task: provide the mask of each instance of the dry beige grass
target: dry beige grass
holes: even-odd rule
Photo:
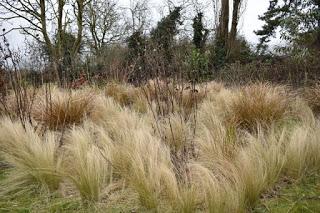
[[[283,145],[285,142],[285,132],[283,132],[279,135],[272,130],[269,134],[265,135],[265,133],[261,129],[257,136],[251,136],[246,140],[248,144],[244,147],[240,149],[235,160],[235,163],[238,169],[238,172],[243,184],[245,201],[247,205],[252,206],[258,199],[260,194],[266,190],[275,183],[278,179],[282,170],[285,161],[284,154],[282,150]]]
[[[181,115],[176,114],[172,114],[167,118],[163,119],[160,123],[160,135],[165,143],[166,144],[173,150],[175,151],[179,151],[180,150],[188,144],[192,138],[192,131],[190,122],[186,122]]]
[[[51,129],[59,129],[75,124],[79,124],[91,113],[94,108],[94,93],[89,90],[69,91],[63,91],[59,89],[54,88],[49,95],[43,94],[40,100],[35,106],[33,112],[33,118],[40,123],[45,126]]]
[[[234,126],[226,125],[224,119],[228,114],[230,105],[234,95],[231,91],[227,90],[222,90],[214,96],[210,97],[201,104],[198,113],[198,118],[196,140],[196,144],[199,148],[199,157],[202,162],[207,164],[211,164],[215,161],[218,161],[225,158],[232,158],[237,150],[237,147],[243,143],[236,130]]]
[[[247,129],[254,129],[257,124],[265,126],[269,126],[274,122],[278,121],[284,118],[289,114],[290,108],[290,94],[285,87],[281,86],[274,86],[267,84],[253,84],[241,88],[236,94],[230,106],[229,111],[227,117],[227,121],[234,125]]]
[[[124,84],[111,83],[106,86],[105,90],[105,94],[107,97],[111,97],[118,103],[122,106],[124,107],[125,106],[133,108],[134,110],[138,112],[144,113],[146,112],[148,108],[148,104],[146,100],[146,97],[144,93],[140,88],[136,88],[132,86]]]
[[[106,96],[112,97],[117,102],[122,106],[128,106],[132,104],[133,102],[133,92],[134,88],[128,85],[115,83],[110,83],[106,86],[105,91]]]
[[[57,153],[58,142],[52,132],[42,136],[28,124],[25,130],[20,123],[2,119],[0,127],[0,138],[1,156],[15,167],[13,169],[19,178],[12,181],[39,184],[53,190],[61,189],[66,184],[72,183],[71,194],[82,198],[83,202],[96,203],[116,208],[124,202],[132,209],[163,212],[246,212],[255,205],[261,195],[273,187],[281,177],[286,176],[297,179],[307,173],[320,171],[320,139],[319,122],[305,102],[298,98],[291,98],[291,93],[285,87],[266,84],[255,84],[238,88],[227,88],[219,84],[213,83],[199,87],[198,93],[188,90],[181,90],[163,83],[149,82],[148,91],[126,85],[110,84],[105,92],[97,90],[93,96],[91,90],[66,92],[58,90],[53,90],[52,99],[56,103],[54,114],[45,115],[43,102],[38,103],[35,118],[44,125],[56,130],[55,135],[61,135],[62,146]],[[172,93],[156,94],[158,85]],[[190,94],[199,96],[198,100],[190,99]],[[71,102],[72,113],[67,106]],[[19,185],[18,189],[23,189],[26,185]],[[192,116],[185,116],[186,110]],[[157,110],[162,107],[162,114]],[[65,118],[63,123],[60,116]]]
[[[57,156],[57,141],[55,135],[50,132],[42,137],[37,134],[31,126],[27,124],[25,128],[18,122],[13,122],[6,118],[2,118],[0,125],[0,149],[1,154],[7,162],[14,166],[15,170],[12,177],[14,179],[16,187],[21,187],[18,185],[40,185],[52,191],[58,189],[61,178],[61,166],[62,156]],[[13,186],[8,186],[9,188]]]
[[[193,90],[190,89],[188,90],[177,91],[175,94],[175,99],[180,107],[182,108],[182,112],[186,115],[190,115],[201,103],[204,99],[206,95],[206,93],[204,89],[198,89],[193,91]]]
[[[290,137],[290,139],[287,145],[285,154],[286,158],[285,169],[288,175],[295,178],[299,178],[305,175],[309,171],[319,171],[320,167],[319,165],[320,161],[320,144],[319,140],[320,136],[319,125],[319,121],[314,125],[308,126],[300,126],[294,129]]]
[[[195,192],[198,198],[200,197],[205,206],[208,212],[216,213],[223,212],[244,212],[245,208],[244,204],[243,189],[241,188],[242,184],[241,180],[236,173],[233,175],[231,174],[227,177],[223,174],[216,173],[204,166],[198,163],[191,163],[190,166],[192,177],[191,183],[195,186],[196,191]],[[229,165],[226,161],[223,165],[223,170],[227,171],[227,168],[231,169],[229,173],[232,169],[235,173],[235,168],[230,167],[230,163]]]
[[[314,113],[318,115],[320,112],[320,84],[318,83],[312,86],[308,87],[307,87],[302,90],[302,96],[308,104],[313,111]]]
[[[163,115],[167,115],[171,113],[177,112],[181,114],[186,117],[193,113],[197,106],[202,102],[206,95],[206,90],[204,85],[200,87],[193,88],[192,85],[187,85],[189,84],[183,85],[175,84],[172,82],[166,82],[162,80],[158,79],[151,80],[146,84],[139,88],[142,94],[148,101],[150,103],[156,104],[153,110],[155,110],[158,114]]]
[[[95,139],[92,130],[93,126],[88,125],[90,124],[85,124],[84,128],[75,128],[71,130],[67,137],[67,147],[66,145],[67,152],[66,154],[67,158],[65,164],[66,169],[67,177],[69,177],[76,187],[79,192],[82,199],[86,202],[97,201],[101,198],[102,190],[105,185],[112,177],[110,173],[110,166],[99,149],[95,144]]]

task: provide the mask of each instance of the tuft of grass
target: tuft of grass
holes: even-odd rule
[[[220,100],[220,95],[217,95],[214,101],[210,100],[205,100],[201,105],[198,114],[197,128],[196,135],[196,145],[199,150],[199,160],[203,163],[207,164],[212,164],[214,161],[226,158],[231,160],[237,151],[237,147],[238,147],[243,143],[236,130],[234,126],[227,126],[223,120],[223,112],[219,111],[221,106],[218,105],[228,106],[229,104],[225,102],[216,102],[216,100]],[[221,93],[225,95],[225,92]]]
[[[280,120],[284,118],[288,115],[290,108],[290,103],[289,92],[282,86],[274,86],[267,84],[254,84],[242,87],[236,95],[233,100],[229,108],[229,112],[227,116],[227,121],[234,125],[238,126],[242,128],[251,130],[256,128],[257,124],[264,126],[268,126],[275,122]]]
[[[171,164],[169,154],[169,150],[161,144],[159,140],[143,130],[135,130],[134,133],[129,130],[124,130],[128,132],[123,134],[123,141],[118,141],[113,150],[112,151],[112,164],[116,173],[125,178],[132,189],[138,193],[140,202],[141,204],[149,209],[157,209],[160,205],[160,197],[163,185],[162,180],[164,180],[164,175],[168,175],[168,173],[162,173],[162,171],[168,171]],[[169,183],[165,185],[173,185]]]
[[[109,97],[111,97],[118,103],[122,106],[128,106],[132,104],[133,103],[133,99],[130,93],[133,89],[128,85],[112,82],[108,84],[107,85],[105,89],[105,95]]]
[[[79,124],[91,113],[94,108],[94,94],[89,91],[81,91],[83,90],[75,91],[72,90],[68,91],[62,91],[58,89],[53,89],[50,94],[44,95],[42,97],[35,107],[33,114],[34,119],[50,129],[62,129],[65,127],[75,124]]]
[[[279,136],[273,131],[268,134],[263,133],[260,129],[257,136],[251,136],[247,139],[248,145],[240,149],[238,155],[235,160],[235,164],[238,169],[238,173],[242,181],[244,192],[245,201],[247,206],[252,207],[256,203],[259,198],[260,194],[267,190],[269,187],[274,185],[278,179],[282,171],[283,166],[285,162],[285,158],[282,151],[282,147],[285,142],[285,131],[281,132]]]
[[[105,91],[105,95],[108,97],[112,97],[120,106],[125,107],[130,107],[136,111],[141,113],[145,113],[148,109],[148,105],[146,97],[144,94],[142,89],[133,87],[129,85],[116,83],[111,83],[106,86]]]
[[[138,113],[134,111],[129,108],[123,108],[116,102],[112,98],[104,97],[99,97],[97,103],[97,105],[91,116],[91,120],[96,124],[103,128],[106,133],[112,140],[117,141],[121,141],[125,140],[125,136],[126,130],[134,131],[143,127],[146,132],[150,132],[152,128],[151,126],[145,125],[145,119],[138,114]]]
[[[220,165],[216,165],[220,171],[223,165],[223,170],[225,170],[224,174],[219,174],[219,172],[215,172],[198,163],[194,163],[190,164],[190,168],[192,180],[192,185],[196,190],[195,194],[198,199],[201,198],[201,202],[205,204],[205,209],[207,209],[207,212],[213,213],[226,212],[244,212],[245,208],[243,200],[243,189],[241,189],[241,179],[236,174],[228,173],[233,171],[234,172],[236,168],[232,166],[229,163],[225,162]]]
[[[190,115],[198,106],[204,99],[206,95],[206,93],[204,89],[197,88],[199,89],[187,89],[175,91],[174,95],[177,103],[182,109],[183,113],[186,115]]]
[[[175,113],[168,116],[168,118],[165,118],[161,121],[160,126],[161,135],[163,140],[171,149],[172,150],[176,152],[180,150],[187,145],[190,141],[192,136],[191,129],[191,125],[188,121],[184,121],[184,120],[181,116],[181,115]]]
[[[302,96],[307,103],[310,107],[314,113],[318,115],[320,112],[320,84],[318,81],[318,83],[314,85],[309,87],[305,87],[302,91]]]
[[[6,186],[8,187],[7,191],[22,190],[23,186],[34,185],[40,185],[52,191],[57,190],[61,181],[61,156],[57,155],[57,141],[55,135],[52,133],[48,133],[42,137],[38,135],[32,127],[27,122],[24,129],[21,123],[12,121],[7,118],[0,121],[0,141],[1,153],[6,161],[14,167],[11,173],[11,184]]]
[[[98,201],[101,197],[101,192],[104,186],[108,183],[108,179],[112,179],[110,175],[110,166],[104,157],[100,149],[95,145],[95,141],[93,133],[90,129],[90,126],[85,126],[86,127],[73,128],[67,136],[67,145],[66,147],[68,159],[65,165],[65,169],[68,177],[69,177],[76,187],[79,192],[81,197],[84,202],[94,202]]]
[[[294,129],[292,133],[289,141],[286,146],[286,150],[285,154],[286,158],[286,162],[285,167],[287,175],[288,175],[294,178],[298,178],[302,177],[307,174],[308,171],[320,171],[320,142],[319,137],[320,139],[319,122],[314,126],[299,126]]]

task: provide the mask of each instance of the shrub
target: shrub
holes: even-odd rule
[[[210,77],[211,77],[210,74],[208,64],[209,66],[209,59],[208,54],[204,53],[197,49],[194,49],[189,57],[188,62],[190,67],[190,71],[187,73],[188,77],[188,79],[198,82],[204,80],[205,80]]]
[[[293,57],[273,56],[268,57],[266,56],[260,58],[249,63],[244,63],[237,62],[230,64],[228,64],[220,70],[214,78],[224,82],[234,84],[244,84],[248,82],[271,82],[278,83],[287,84],[291,85],[295,87],[303,86],[307,83],[311,83],[319,80],[318,71],[320,67],[319,59],[318,61],[319,56],[315,55],[311,57],[302,57],[302,60]]]

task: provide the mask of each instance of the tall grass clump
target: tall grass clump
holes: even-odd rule
[[[148,109],[148,105],[146,97],[143,92],[144,91],[140,88],[136,88],[132,86],[125,84],[123,84],[112,82],[106,86],[105,90],[105,94],[107,97],[111,97],[119,104],[123,107],[130,107],[136,111],[138,112],[145,113]]]
[[[94,202],[98,201],[101,197],[101,193],[103,189],[110,179],[111,179],[110,166],[108,162],[103,155],[104,152],[101,151],[98,146],[95,145],[95,138],[91,128],[89,124],[86,124],[86,126],[77,128],[73,128],[67,136],[67,144],[66,149],[67,161],[65,164],[67,177],[69,177],[74,184],[76,188],[79,192],[81,197],[84,202]]]
[[[189,115],[196,110],[197,110],[198,105],[203,101],[206,95],[206,93],[204,89],[200,88],[196,89],[193,89],[189,88],[191,89],[187,89],[179,90],[175,91],[175,99],[177,103],[177,104],[182,110],[182,111],[186,117],[187,116]]]
[[[246,129],[252,130],[256,128],[257,124],[264,126],[268,126],[277,121],[283,119],[290,114],[290,94],[285,87],[281,86],[274,86],[267,84],[254,84],[242,87],[236,94],[231,104],[229,109],[229,113],[227,116],[227,122],[229,122],[233,125]]]
[[[195,162],[190,164],[191,178],[191,182],[196,190],[196,194],[198,198],[207,212],[213,213],[228,212],[244,212],[245,208],[243,200],[243,190],[241,187],[241,179],[237,176],[236,169],[233,165],[227,162],[217,165],[218,171],[224,171],[223,173],[215,172],[198,163]]]
[[[304,99],[315,114],[318,115],[320,112],[320,86],[319,81],[318,83],[312,86],[306,87],[302,90],[302,95]]]
[[[52,133],[48,133],[43,136],[39,136],[32,127],[27,122],[24,128],[20,122],[13,122],[5,117],[0,123],[0,141],[1,153],[6,161],[14,167],[13,171],[15,175],[12,176],[12,185],[7,187],[13,187],[12,191],[30,185],[40,185],[50,190],[50,191],[57,190],[61,181],[61,165],[62,159],[57,153],[57,141],[55,135]]]
[[[137,193],[141,205],[149,209],[159,209],[165,197],[175,197],[176,200],[178,196],[177,183],[172,169],[172,165],[170,157],[170,150],[166,145],[162,144],[160,138],[153,134],[153,129],[145,119],[135,112],[127,108],[122,108],[110,98],[102,98],[99,113],[102,113],[94,122],[100,125],[103,130],[101,130],[102,135],[108,140],[104,142],[109,148],[109,157],[113,170],[115,176],[123,178],[129,187]],[[102,118],[102,114],[106,115]]]
[[[165,144],[167,144],[170,148],[172,151],[176,152],[180,150],[184,147],[188,145],[188,144],[192,138],[192,131],[191,122],[189,121],[185,121],[183,117],[180,115],[176,113],[170,115],[166,118],[163,118],[160,123],[160,135],[162,138]]]
[[[282,147],[285,142],[286,134],[284,130],[280,133],[276,133],[273,129],[269,133],[265,133],[260,129],[257,136],[250,135],[246,140],[248,144],[242,148],[239,149],[239,153],[235,159],[235,164],[238,169],[238,174],[242,181],[244,192],[245,201],[246,205],[250,207],[254,205],[259,198],[259,195],[267,190],[271,186],[276,183],[282,171],[285,161],[284,152],[283,154]]]
[[[301,178],[309,172],[319,172],[320,166],[320,140],[319,121],[313,126],[306,126],[308,125],[301,126],[297,126],[293,131],[291,135],[288,143],[286,146],[285,155],[286,159],[285,170],[288,175],[294,178]]]
[[[164,171],[167,171],[171,167],[170,156],[167,148],[160,143],[159,139],[155,138],[151,134],[141,129],[133,132],[129,130],[123,130],[127,131],[123,136],[121,141],[117,141],[112,152],[112,164],[119,175],[128,181],[129,186],[138,193],[140,202],[144,206],[149,209],[157,209],[160,204],[160,196],[163,191],[162,188],[163,182],[162,184],[163,175],[168,173],[160,174]],[[168,187],[167,189],[173,190]]]
[[[123,107],[113,99],[109,97],[99,97],[96,102],[97,104],[95,109],[90,117],[93,122],[94,123],[104,128],[107,134],[115,141],[122,141],[126,139],[125,137],[126,130],[134,131],[134,130],[142,128],[142,124],[146,132],[151,131],[152,127],[148,125],[145,125],[145,118],[141,115],[135,111],[129,108]]]
[[[68,91],[64,91],[57,89],[53,89],[42,96],[41,100],[39,101],[35,107],[33,114],[34,119],[46,127],[50,129],[61,129],[68,126],[75,124],[79,124],[91,113],[94,108],[94,94],[89,91],[81,91],[83,90],[75,91],[72,90]]]
[[[129,85],[112,82],[108,84],[107,85],[105,88],[105,95],[109,97],[111,97],[118,103],[122,106],[127,106],[132,104],[133,102],[133,98],[132,96],[133,92],[133,87],[129,86]]]
[[[207,164],[211,164],[215,161],[227,158],[231,160],[238,148],[242,143],[241,139],[236,131],[235,127],[231,126],[227,126],[223,119],[226,113],[222,109],[228,110],[229,105],[228,100],[222,101],[218,101],[223,98],[218,94],[214,100],[207,100],[203,102],[200,106],[198,114],[197,127],[196,136],[195,141],[199,151],[199,160],[203,163]],[[229,92],[224,92],[221,94],[229,94]],[[229,98],[231,96],[226,96]]]

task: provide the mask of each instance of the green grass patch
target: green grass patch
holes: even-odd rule
[[[142,209],[137,210],[130,205],[130,201],[125,200],[113,206],[108,205],[107,206],[108,202],[99,203],[86,205],[81,202],[81,197],[63,197],[57,192],[53,193],[49,193],[36,191],[29,191],[26,193],[22,193],[18,195],[8,195],[4,196],[0,195],[0,213],[33,213],[46,212],[55,213],[59,212],[78,213],[85,213],[89,212],[96,213],[102,213],[107,212],[113,213],[136,212],[147,212],[146,210]],[[1,187],[7,179],[7,173],[11,169],[6,169],[0,168],[0,194],[1,192]]]
[[[315,213],[320,212],[320,174],[316,174],[305,178],[297,183],[287,184],[280,184],[282,185],[279,191],[274,192],[274,193],[270,198],[266,198],[261,200],[259,205],[252,211],[258,213],[293,213]]]

